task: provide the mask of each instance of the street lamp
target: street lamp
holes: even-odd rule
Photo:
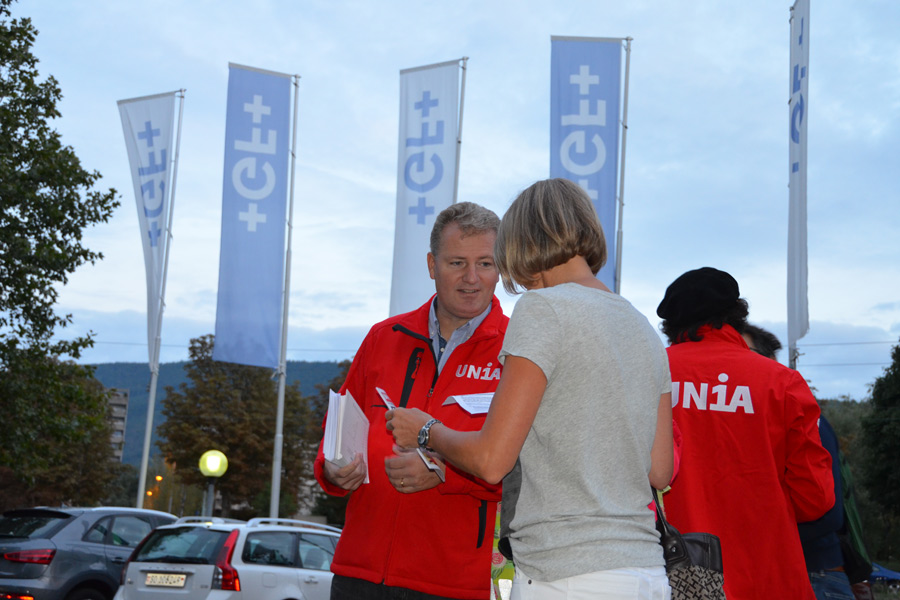
[[[199,462],[199,467],[202,474],[208,478],[207,505],[207,515],[213,517],[215,492],[214,488],[216,479],[222,476],[227,471],[228,463],[226,456],[221,452],[217,450],[209,450],[202,455]]]

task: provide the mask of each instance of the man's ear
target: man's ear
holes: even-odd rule
[[[430,252],[428,252],[427,257],[427,262],[430,278],[434,280],[435,278],[435,259],[434,255]]]

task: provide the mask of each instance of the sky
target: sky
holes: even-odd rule
[[[64,94],[55,126],[86,167],[103,175],[99,187],[119,190],[122,203],[108,222],[87,230],[84,243],[105,255],[100,263],[82,266],[60,290],[58,311],[74,317],[62,338],[94,331],[96,345],[82,356],[87,363],[147,361],[146,290],[136,207],[116,100],[186,89],[160,361],[188,360],[189,339],[214,332],[220,237],[226,93],[229,62],[300,76],[288,360],[343,360],[352,356],[370,325],[388,316],[395,211],[400,70],[468,56],[458,199],[477,202],[502,215],[520,190],[549,174],[550,36],[632,37],[624,198],[621,292],[656,326],[655,310],[668,284],[687,270],[709,265],[733,274],[750,306],[750,320],[773,331],[786,347],[786,290],[790,2],[698,0],[687,3],[604,0],[517,0],[433,2],[302,0],[221,0],[64,3],[21,0],[12,7],[13,17],[29,16],[39,32],[34,48],[42,76],[54,75]],[[870,384],[884,371],[900,332],[900,220],[897,159],[900,154],[900,4],[894,0],[811,0],[808,118],[808,201],[809,333],[799,341],[798,368],[822,398],[867,398]],[[497,288],[507,314],[516,301]]]

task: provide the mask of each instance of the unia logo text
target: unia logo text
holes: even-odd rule
[[[693,382],[672,382],[672,389],[673,407],[681,402],[683,408],[687,409],[693,407],[698,410],[705,410],[725,412],[736,412],[740,408],[747,414],[752,414],[754,411],[749,387],[741,385],[733,386],[726,385],[729,378],[728,374],[722,373],[717,377],[721,385],[716,385],[711,388],[712,398],[709,397],[709,383],[700,383],[699,387]]]
[[[501,367],[492,368],[492,363],[487,363],[488,366],[480,367],[473,365],[468,365],[462,364],[457,367],[456,374],[458,378],[464,377],[472,379],[478,379],[487,381],[492,380],[499,380],[501,375]]]

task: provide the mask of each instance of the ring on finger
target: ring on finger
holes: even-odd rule
[[[400,486],[401,488],[404,487],[404,478],[401,477],[400,482]]]

